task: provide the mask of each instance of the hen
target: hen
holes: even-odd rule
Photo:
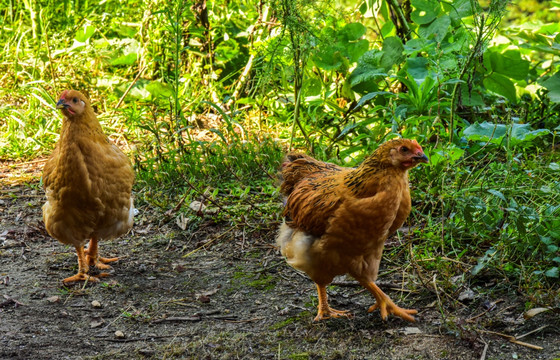
[[[130,161],[117,146],[111,143],[103,131],[86,97],[78,91],[68,90],[62,92],[56,106],[62,111],[64,118],[59,141],[44,167],[43,182],[47,200],[43,207],[43,218],[48,233],[61,242],[75,247],[78,257],[79,270],[77,274],[63,280],[64,283],[85,280],[96,282],[99,278],[88,275],[89,266],[95,266],[100,269],[110,269],[106,264],[119,258],[103,258],[98,256],[98,240],[114,238],[129,231],[133,222],[133,201],[131,196],[134,174]],[[89,240],[89,247],[84,251],[84,245]],[[102,273],[98,276],[108,276]]]
[[[412,322],[417,311],[399,308],[374,282],[377,277],[385,240],[401,226],[410,213],[411,203],[407,171],[420,163],[427,163],[428,159],[421,147],[415,140],[395,139],[384,143],[357,168],[347,168],[319,161],[302,154],[289,154],[282,166],[283,183],[280,190],[287,198],[283,214],[284,221],[279,230],[277,242],[291,266],[306,273],[316,284],[318,295],[318,312],[315,321],[332,317],[352,317],[348,311],[340,311],[329,307],[327,299],[326,286],[331,283],[335,276],[348,273],[375,296],[376,303],[369,308],[370,313],[379,307],[382,319],[387,320],[388,313]]]

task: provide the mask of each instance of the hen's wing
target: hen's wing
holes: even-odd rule
[[[289,154],[283,165],[282,173],[284,180],[281,186],[282,193],[287,196],[286,204],[283,214],[286,218],[286,222],[290,227],[302,230],[309,234],[319,236],[324,233],[329,218],[340,205],[342,201],[344,186],[343,182],[344,174],[353,169],[338,166],[334,164],[322,162],[302,154]]]
[[[305,178],[318,176],[316,174],[338,172],[343,170],[346,168],[330,163],[322,162],[304,154],[298,153],[289,153],[282,165],[282,176],[281,193],[286,196],[289,196],[293,191],[296,185]]]

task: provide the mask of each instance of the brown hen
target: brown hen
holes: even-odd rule
[[[427,163],[428,159],[416,140],[396,139],[384,143],[357,168],[347,168],[319,161],[302,154],[289,154],[282,166],[283,183],[280,190],[287,198],[283,215],[285,219],[279,230],[277,242],[291,266],[308,274],[317,285],[319,305],[315,321],[332,317],[351,317],[351,313],[330,308],[327,300],[326,287],[336,275],[350,274],[375,297],[376,303],[369,308],[370,313],[379,307],[383,320],[391,313],[412,322],[417,311],[399,308],[375,283],[386,238],[400,228],[411,211],[411,202],[408,178],[408,170],[420,163]]]
[[[126,233],[132,227],[134,210],[131,192],[134,179],[134,173],[129,160],[117,146],[111,143],[103,131],[86,97],[78,91],[67,90],[61,93],[57,106],[62,111],[64,118],[59,141],[44,167],[43,182],[47,200],[43,207],[43,218],[48,233],[61,242],[75,247],[78,257],[79,270],[77,274],[62,281],[66,283],[83,280],[98,281],[97,277],[88,275],[89,266],[95,266],[100,269],[110,269],[106,263],[118,260],[118,258],[103,258],[98,256],[98,239],[107,240]],[[89,240],[88,250],[84,250],[84,245]],[[98,276],[108,276],[102,273]]]

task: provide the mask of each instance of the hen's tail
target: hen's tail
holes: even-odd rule
[[[286,197],[290,195],[297,184],[303,179],[328,171],[341,171],[343,168],[335,164],[319,161],[307,155],[299,153],[289,153],[283,161],[281,171],[281,178],[282,182],[280,191]]]

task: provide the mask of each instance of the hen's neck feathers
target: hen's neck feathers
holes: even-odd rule
[[[396,166],[391,163],[389,152],[384,150],[383,148],[379,148],[359,166],[346,174],[344,178],[344,182],[348,189],[357,197],[369,196],[381,190],[390,190],[385,187],[395,187],[394,179],[401,179],[404,186],[408,181],[408,171],[400,166]],[[395,188],[392,190],[399,191]]]
[[[106,141],[106,137],[96,116],[92,108],[88,104],[82,114],[72,116],[72,118],[65,117],[62,127],[61,134],[61,138],[71,137],[74,138],[85,138],[90,141]]]

